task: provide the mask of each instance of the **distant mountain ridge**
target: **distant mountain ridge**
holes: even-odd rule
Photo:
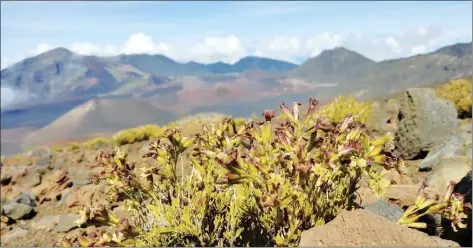
[[[447,80],[450,78],[459,77],[472,74],[471,62],[473,58],[472,51],[472,42],[467,43],[459,43],[441,48],[429,53],[416,55],[410,57],[388,60],[377,62],[371,60],[356,52],[343,48],[337,48],[330,50],[323,51],[320,55],[309,59],[301,65],[288,73],[289,77],[303,80],[314,83],[334,82],[345,91],[353,91],[361,89],[366,89],[370,91],[375,95],[383,91],[393,92],[417,85],[422,85]]]
[[[10,88],[20,95],[29,96],[29,100],[5,109],[2,105],[1,118],[1,129],[14,129],[18,127],[40,129],[25,140],[25,144],[47,141],[49,136],[60,139],[87,133],[108,132],[123,127],[153,122],[164,123],[177,116],[207,112],[219,112],[226,115],[239,116],[248,116],[276,106],[283,102],[299,101],[313,97],[320,101],[325,102],[339,95],[353,94],[362,99],[391,95],[411,87],[423,86],[467,75],[472,76],[472,42],[443,47],[429,53],[403,58],[376,62],[354,51],[341,47],[324,51],[317,56],[308,59],[299,66],[282,61],[253,57],[244,58],[232,65],[221,62],[204,64],[194,62],[180,63],[161,55],[123,55],[111,57],[81,56],[63,48],[57,48],[34,57],[23,60],[1,71],[1,86]],[[88,111],[72,129],[68,129],[65,120],[71,117],[68,112],[91,99],[101,99],[90,104],[98,111]],[[165,111],[159,111],[145,104],[133,102],[136,98]],[[111,104],[105,104],[109,99],[114,99]],[[8,144],[13,150],[17,144]],[[125,120],[134,121],[138,122],[129,123]]]
[[[169,77],[190,76],[209,76],[221,74],[238,73],[256,69],[271,73],[284,73],[297,67],[297,64],[272,59],[256,57],[246,57],[233,64],[222,63],[204,64],[194,62],[184,63],[177,62],[163,55],[148,55],[144,54],[128,55],[122,55],[110,57],[86,56],[76,54],[65,48],[59,47],[19,62],[1,71],[1,86],[10,88],[29,95],[33,99],[40,101],[52,98],[91,97],[112,92],[126,85],[139,85],[154,84]]]
[[[441,53],[449,55],[459,57],[463,57],[472,54],[472,44],[471,42],[469,43],[459,43],[449,46],[443,47],[439,49],[436,50],[435,53]]]
[[[357,92],[363,97],[374,97],[399,91],[408,88],[472,74],[472,42],[455,44],[437,49],[436,51],[404,58],[376,62],[354,51],[341,47],[323,51],[317,56],[310,58],[299,66],[283,61],[257,57],[246,57],[233,64],[220,63],[204,64],[194,62],[180,63],[162,55],[122,55],[110,57],[86,56],[78,55],[64,48],[57,48],[37,56],[25,59],[1,71],[1,85],[30,96],[30,100],[23,105],[24,111],[2,112],[2,117],[12,117],[7,126],[14,126],[20,121],[42,123],[43,118],[27,105],[48,102],[49,106],[74,99],[83,99],[78,102],[97,97],[136,97],[148,100],[159,107],[170,103],[176,111],[194,113],[198,110],[209,111],[220,111],[221,107],[228,105],[226,114],[232,114],[231,108],[237,108],[246,104],[248,108],[240,108],[238,114],[243,114],[243,109],[251,109],[253,102],[270,101],[274,99],[283,99],[291,94],[329,98],[342,94]],[[67,107],[58,108],[57,114],[62,113],[76,104],[71,102]],[[50,113],[44,116],[44,120],[58,117]]]

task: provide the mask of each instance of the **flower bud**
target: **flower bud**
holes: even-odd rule
[[[266,110],[263,112],[263,116],[267,122],[271,122],[271,121],[275,116],[275,114],[273,110]]]

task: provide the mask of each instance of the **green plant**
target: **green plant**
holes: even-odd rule
[[[451,225],[454,231],[457,232],[457,227],[462,228],[467,228],[466,224],[461,222],[468,217],[465,213],[467,208],[471,210],[471,205],[464,203],[464,196],[462,195],[453,193],[455,183],[451,182],[448,187],[443,199],[427,197],[424,191],[426,186],[424,183],[420,189],[414,204],[407,208],[397,223],[399,224],[406,225],[410,227],[422,229],[427,228],[427,224],[423,222],[419,222],[419,219],[424,216],[430,214],[438,214],[451,221]]]
[[[371,117],[372,113],[372,107],[371,103],[367,102],[361,102],[357,101],[354,97],[350,96],[339,96],[332,101],[328,104],[320,107],[315,116],[323,116],[330,121],[337,122],[342,122],[348,115],[358,116],[358,120],[362,123],[367,123]]]
[[[101,147],[109,143],[109,141],[107,139],[99,137],[92,139],[85,142],[83,144],[86,148],[91,149],[98,149],[96,148]]]
[[[55,152],[62,152],[64,149],[64,147],[60,145],[53,145],[52,147],[51,145],[51,150]]]
[[[127,144],[131,144],[133,143],[151,139],[155,139],[161,136],[162,134],[162,130],[159,126],[149,124],[151,125],[146,125],[134,128],[123,130],[114,135],[112,138],[115,144],[119,145],[119,146]]]
[[[465,117],[472,118],[472,87],[471,80],[465,79],[458,79],[452,80],[448,83],[436,88],[436,92],[439,97],[446,99],[454,103],[458,113],[459,117]]]
[[[117,149],[111,153],[102,152],[98,158],[104,170],[94,176],[94,182],[105,181],[109,186],[109,198],[111,202],[124,199],[126,208],[134,218],[130,223],[132,231],[114,233],[119,238],[106,245],[178,246],[298,246],[301,231],[331,221],[340,211],[355,206],[357,184],[362,176],[366,176],[372,189],[378,194],[382,194],[384,189],[390,183],[382,177],[386,168],[398,168],[403,166],[402,156],[393,150],[393,138],[391,134],[372,140],[364,125],[359,122],[355,116],[348,116],[340,123],[330,122],[321,117],[314,121],[313,116],[317,101],[310,99],[307,113],[302,116],[299,112],[300,103],[296,103],[291,111],[283,104],[279,107],[286,119],[274,124],[275,112],[268,110],[263,113],[264,121],[249,121],[237,129],[234,119],[226,118],[217,126],[208,127],[204,125],[201,132],[196,134],[194,138],[181,137],[180,129],[176,127],[167,129],[162,138],[150,144],[150,156],[156,160],[156,165],[145,164],[138,169],[132,164],[127,163],[128,152]],[[176,168],[182,165],[183,153],[192,146],[191,152],[187,153],[193,167],[191,176],[178,178]],[[87,225],[95,222],[96,215],[85,214],[79,225]],[[113,218],[106,218],[110,225],[117,225]]]
[[[72,142],[68,144],[67,145],[67,150],[70,151],[74,151],[78,149],[80,149],[81,146],[80,143],[76,142]]]
[[[148,124],[150,125],[146,125],[136,128],[139,130],[136,130],[143,133],[143,137],[142,138],[143,140],[147,140],[159,138],[162,134],[163,133],[163,129],[157,125],[156,125]]]

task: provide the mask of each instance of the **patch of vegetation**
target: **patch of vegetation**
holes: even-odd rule
[[[237,127],[236,121],[231,118],[224,119],[217,125],[203,125],[199,133],[190,138],[182,136],[180,128],[176,127],[166,129],[161,138],[150,144],[148,156],[155,159],[156,164],[141,166],[138,171],[133,164],[127,162],[128,152],[118,148],[113,152],[101,152],[98,158],[102,171],[93,177],[94,183],[105,182],[108,186],[108,197],[110,202],[125,200],[125,209],[131,214],[132,219],[117,219],[107,207],[85,208],[81,213],[82,218],[78,222],[78,226],[97,225],[108,225],[116,227],[116,231],[62,240],[61,245],[101,246],[105,245],[132,246],[295,246],[299,244],[301,232],[317,225],[322,225],[336,217],[341,211],[355,206],[357,184],[361,177],[366,177],[371,188],[380,195],[390,183],[383,176],[387,169],[399,168],[404,165],[402,156],[394,150],[393,136],[389,133],[377,139],[372,139],[365,127],[356,116],[345,117],[339,122],[332,122],[321,116],[313,118],[317,102],[310,98],[307,112],[300,114],[298,103],[291,110],[283,104],[279,107],[285,120],[276,121],[276,112],[269,110],[264,112],[262,121],[249,121]],[[181,165],[181,158],[190,161],[193,168],[190,176],[178,178],[176,168]]]
[[[460,118],[472,118],[472,86],[471,81],[465,78],[461,78],[463,79],[458,79],[452,80],[448,83],[443,85],[436,88],[436,92],[439,97],[446,99],[454,103]]]
[[[89,149],[97,149],[106,145],[110,143],[110,141],[106,139],[101,137],[98,137],[87,141],[83,143],[83,146]]]
[[[68,144],[67,145],[66,149],[69,151],[73,151],[77,150],[81,148],[81,144],[77,142],[72,142]]]
[[[139,142],[160,137],[162,133],[162,128],[156,125],[146,125],[138,127],[124,130],[123,130],[114,135],[112,139],[114,143],[120,146],[122,145],[136,143],[134,142]]]
[[[329,120],[337,123],[341,122],[348,116],[358,116],[358,121],[365,124],[368,122],[372,115],[372,104],[368,102],[361,102],[357,101],[354,97],[350,96],[340,96],[336,98],[332,102],[328,104],[323,106],[317,111],[316,116],[323,116]]]
[[[454,194],[455,183],[451,182],[448,186],[445,194],[443,198],[431,198],[427,197],[424,191],[426,186],[424,183],[420,189],[414,204],[407,208],[397,223],[400,224],[415,228],[423,229],[427,228],[427,223],[419,222],[420,218],[428,214],[438,214],[451,222],[452,229],[456,232],[460,228],[466,228],[467,224],[463,223],[464,219],[467,219],[466,209],[472,210],[472,206],[465,202],[465,195]]]
[[[60,145],[52,145],[51,148],[52,151],[55,152],[60,152],[64,151],[64,147]]]

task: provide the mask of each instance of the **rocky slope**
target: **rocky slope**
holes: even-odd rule
[[[23,140],[22,147],[36,146],[56,141],[69,140],[100,133],[106,133],[111,134],[120,130],[148,124],[153,124],[164,125],[176,119],[176,116],[170,112],[153,106],[147,102],[136,99],[93,99],[73,109],[54,121],[50,124],[30,134]]]
[[[390,171],[385,176],[393,184],[383,197],[376,197],[367,187],[367,182],[361,180],[359,204],[362,209],[344,212],[331,222],[303,232],[300,246],[328,246],[332,245],[353,246],[404,246],[408,245],[429,246],[471,246],[471,225],[467,229],[454,233],[446,219],[430,222],[427,230],[421,231],[405,227],[395,223],[403,213],[403,208],[414,203],[420,185],[424,181],[428,183],[427,192],[432,195],[437,194],[443,195],[446,183],[450,181],[459,182],[454,191],[467,195],[467,201],[471,203],[471,159],[472,155],[471,126],[471,119],[458,120],[450,104],[432,94],[430,89],[409,89],[394,103],[377,103],[374,122],[368,124],[377,132],[385,132],[389,130],[395,134],[399,148],[412,154],[402,175],[395,171]],[[45,148],[39,148],[28,153],[2,159],[1,176],[2,221],[1,226],[1,246],[52,246],[59,237],[75,235],[79,232],[92,232],[96,227],[79,228],[72,223],[78,218],[76,211],[83,205],[93,205],[103,203],[106,196],[103,185],[94,185],[90,183],[89,176],[101,168],[96,167],[95,157],[97,150],[82,149],[71,151],[56,152]],[[124,146],[131,151],[130,161],[139,163],[152,161],[142,157],[147,149],[147,141]],[[127,217],[122,204],[118,202],[113,207],[115,213],[121,217]],[[432,105],[438,107],[435,113],[429,112]],[[471,212],[467,223],[471,224]]]

